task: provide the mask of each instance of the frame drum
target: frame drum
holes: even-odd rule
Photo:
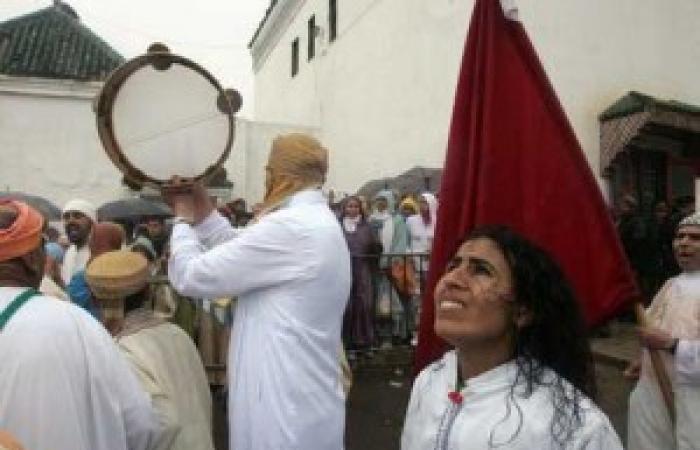
[[[110,75],[100,93],[95,106],[99,136],[108,156],[129,182],[139,186],[148,185],[157,189],[175,175],[187,182],[206,181],[218,171],[229,155],[234,137],[234,115],[241,106],[241,96],[234,90],[224,90],[210,73],[189,59],[173,54],[162,44],[153,44],[147,53],[127,61]]]

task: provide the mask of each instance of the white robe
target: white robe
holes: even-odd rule
[[[66,292],[49,276],[45,275],[42,279],[38,290],[43,294],[49,297],[53,297],[59,299],[59,300],[70,301],[70,298]]]
[[[63,279],[64,285],[68,285],[73,275],[79,271],[85,269],[90,257],[90,250],[87,244],[83,245],[79,250],[75,244],[73,244],[66,250],[61,268],[61,278]]]
[[[160,437],[160,431],[150,401],[111,338],[99,323],[85,311],[68,302],[62,302],[46,296],[38,296],[31,299],[17,311],[0,333],[0,429],[8,430],[29,450],[150,450]],[[0,312],[25,289],[0,287]]]
[[[416,214],[407,218],[407,226],[409,231],[410,241],[410,247],[413,252],[418,253],[430,253],[434,237],[437,214],[438,204],[435,196],[429,193],[424,193],[422,196],[428,204],[430,220],[430,224],[426,224],[421,214]]]
[[[434,236],[434,222],[426,225],[422,216],[418,214],[407,217],[406,221],[409,234],[409,244],[411,252],[416,253],[430,253]]]
[[[190,337],[176,325],[169,323],[155,320],[151,310],[136,310],[128,314],[125,321],[126,335],[117,336],[116,340],[120,349],[133,369],[145,391],[150,395],[157,415],[167,435],[159,444],[158,449],[183,450],[213,450],[212,431],[212,402],[208,382],[200,356]]]
[[[694,450],[700,448],[700,376],[700,290],[700,273],[684,273],[671,279],[662,287],[647,311],[647,315],[652,325],[661,329],[680,339],[675,358],[669,352],[659,351],[673,385],[677,420],[675,434],[672,428],[667,410],[656,381],[647,351],[643,351],[640,380],[630,396],[628,420],[628,445],[630,450],[654,450],[661,449]]]
[[[700,389],[700,340],[692,340],[680,339],[676,352],[675,359],[675,368],[679,382],[687,384],[693,384]]]
[[[343,448],[345,407],[339,360],[341,322],[351,286],[350,257],[342,230],[319,190],[307,190],[296,194],[280,209],[262,217],[259,222],[241,230],[233,230],[228,222],[216,212],[195,228],[182,224],[174,226],[171,241],[171,257],[169,263],[169,277],[176,290],[186,296],[210,298],[238,297],[229,353],[228,370],[230,381],[229,411],[230,433],[230,448],[237,450],[297,449],[302,450],[332,450]],[[210,246],[231,239],[204,253],[202,244]]]
[[[537,387],[529,398],[523,398],[516,395],[513,400],[508,398],[517,370],[515,362],[506,363],[467,381],[462,391],[463,401],[459,405],[448,398],[449,392],[454,391],[457,381],[457,359],[455,351],[450,351],[442,359],[423,370],[414,383],[401,439],[401,450],[483,450],[491,448],[490,443],[500,445],[495,447],[511,450],[542,450],[557,449],[550,432],[551,419],[555,413],[551,398],[552,390],[546,386]],[[621,450],[622,446],[607,417],[587,398],[583,398],[581,414],[583,424],[568,442],[567,449],[606,450]],[[549,370],[545,377],[550,380],[557,375]]]
[[[416,214],[407,218],[406,222],[409,235],[409,248],[411,253],[431,253],[433,244],[437,215],[437,201],[433,195],[429,193],[421,194],[429,204],[430,223],[426,224],[421,214]],[[428,258],[415,258],[414,266],[418,271],[419,267],[423,274],[427,274],[429,266]]]

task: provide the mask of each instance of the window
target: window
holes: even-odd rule
[[[329,42],[333,42],[337,36],[337,0],[329,0],[329,13],[328,17],[329,23]]]
[[[298,73],[299,67],[299,39],[296,37],[292,43],[291,54],[291,76],[294,77]]]
[[[308,60],[310,61],[314,58],[315,54],[315,43],[316,31],[315,16],[311,16],[308,22],[308,49],[307,47]]]
[[[0,60],[2,60],[6,51],[8,49],[10,41],[10,34],[4,31],[0,31]]]

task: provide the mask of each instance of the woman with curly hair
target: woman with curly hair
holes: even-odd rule
[[[534,449],[622,449],[621,444],[608,419],[591,400],[595,395],[593,364],[582,317],[573,291],[557,264],[543,251],[507,228],[498,226],[478,228],[461,245],[449,264],[435,291],[435,332],[455,348],[440,360],[423,370],[415,381],[408,409],[401,442],[403,450]]]

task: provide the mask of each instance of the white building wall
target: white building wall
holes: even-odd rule
[[[43,197],[53,202],[59,207],[72,198],[83,198],[99,205],[111,201],[136,195],[121,183],[122,176],[107,156],[99,139],[92,104],[101,84],[0,76],[0,184],[0,191],[19,191]],[[234,144],[229,158],[224,165],[234,186],[231,198],[241,197],[250,203],[261,201],[264,195],[264,170],[272,140],[277,135],[288,132],[304,132],[314,135],[316,130],[306,127],[251,122],[237,117]]]
[[[101,86],[97,83],[90,83],[6,77],[0,77],[0,153],[2,160],[0,167],[0,191],[20,191],[49,199],[60,207],[71,198],[80,197],[98,204],[123,197],[129,193],[121,184],[121,175],[109,160],[99,140],[92,105],[92,100]]]
[[[278,20],[273,13],[253,46],[255,73],[255,120],[297,124],[319,128],[319,136],[332,151],[329,186],[351,192],[367,180],[394,175],[416,165],[440,167],[443,163],[456,82],[474,0],[338,0],[338,36],[335,42],[327,44],[327,0],[285,0],[287,16]],[[662,2],[655,0],[519,0],[520,16],[565,109],[595,173],[599,174],[599,128],[597,116],[608,106],[632,89],[658,97],[700,104],[700,83],[696,82],[700,58],[700,29],[696,26],[700,11],[700,2],[693,0]],[[317,57],[309,63],[306,58],[307,20],[313,13],[323,32],[317,43]],[[291,78],[291,41],[297,36],[300,42],[300,69],[297,77]]]

